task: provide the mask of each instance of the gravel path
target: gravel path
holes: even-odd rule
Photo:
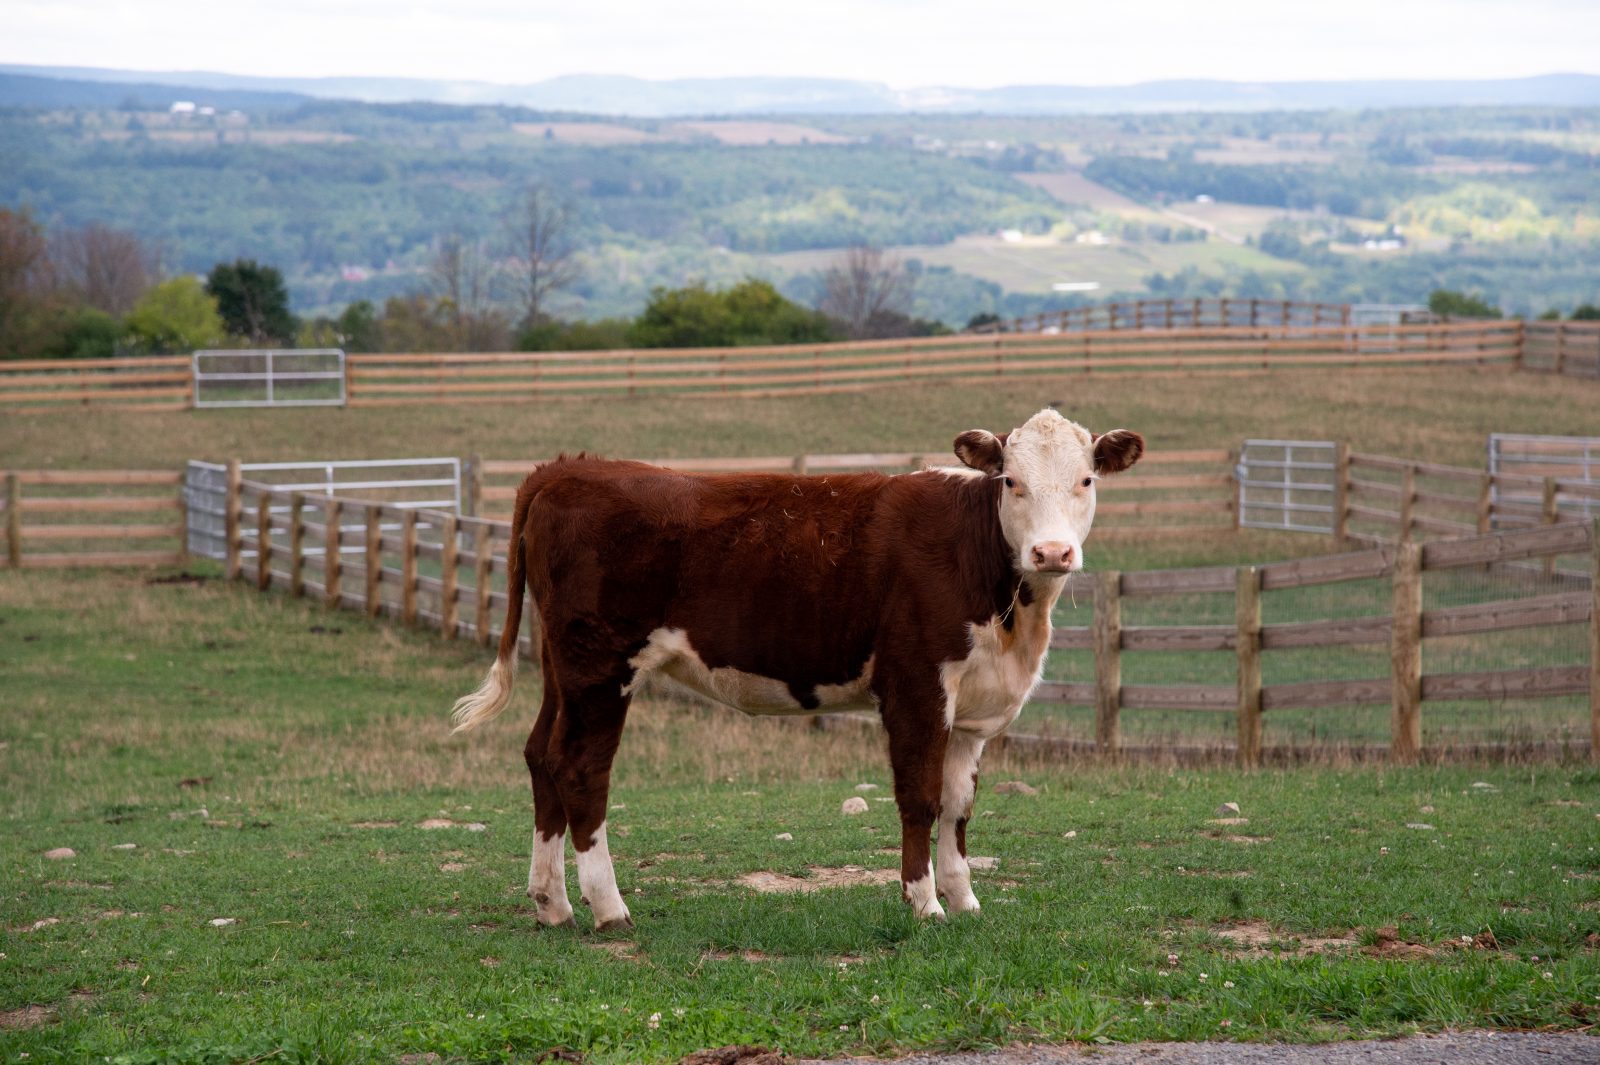
[[[916,1055],[892,1060],[894,1065],[1555,1065],[1562,1062],[1600,1065],[1600,1036],[1584,1034],[1467,1032],[1379,1041],[1354,1041],[1311,1045],[1234,1043],[1148,1043],[1100,1047],[1044,1047],[946,1055]],[[837,1060],[830,1063],[807,1062],[802,1065],[845,1065]],[[864,1063],[873,1059],[847,1059]]]

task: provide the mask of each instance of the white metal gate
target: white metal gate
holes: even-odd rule
[[[1525,434],[1493,433],[1488,438],[1487,466],[1490,474],[1513,474],[1539,478],[1552,478],[1559,483],[1600,487],[1600,437],[1556,436]],[[1600,518],[1600,490],[1582,493],[1557,490],[1555,494],[1556,509],[1563,519]],[[1492,489],[1494,503],[1541,508],[1543,500],[1542,486],[1504,489],[1497,481]]]
[[[242,479],[267,484],[286,492],[298,491],[321,497],[337,496],[379,502],[406,509],[433,509],[461,513],[461,459],[453,457],[436,458],[307,462],[240,463]],[[194,555],[219,559],[226,558],[227,466],[190,459],[186,467],[184,492],[187,514],[187,549]],[[287,504],[273,507],[273,513],[288,513]],[[350,517],[354,527],[362,523],[359,514]],[[346,546],[343,551],[359,551],[360,547]],[[243,557],[253,557],[254,551],[247,551]]]
[[[1331,534],[1334,530],[1335,484],[1338,445],[1332,441],[1306,441],[1251,439],[1244,441],[1235,472],[1238,484],[1240,524],[1245,527]]]
[[[193,404],[196,408],[314,406],[345,406],[345,353],[340,349],[273,349],[269,350],[203,350],[192,353]]]

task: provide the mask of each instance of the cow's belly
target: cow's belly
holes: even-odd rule
[[[877,703],[871,693],[872,663],[870,657],[860,676],[846,683],[817,685],[808,692],[803,703],[782,680],[728,667],[708,667],[692,646],[684,630],[661,627],[651,634],[645,647],[628,662],[635,672],[623,692],[632,693],[649,680],[665,681],[669,687],[676,687],[752,715],[798,715],[856,710],[876,710]]]

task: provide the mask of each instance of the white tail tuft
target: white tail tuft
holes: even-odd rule
[[[457,700],[452,710],[452,734],[469,731],[498,716],[508,705],[512,691],[515,667],[514,660],[501,657],[496,659],[484,681],[476,691]]]

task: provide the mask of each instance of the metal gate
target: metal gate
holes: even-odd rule
[[[1600,487],[1600,437],[1556,436],[1524,434],[1494,433],[1488,436],[1487,466],[1490,474],[1513,474]],[[1600,518],[1600,490],[1580,494],[1572,491],[1557,491],[1555,499],[1557,511],[1563,519]],[[1503,489],[1497,481],[1492,488],[1493,503],[1539,508],[1543,504],[1542,488]]]
[[[452,457],[415,459],[240,463],[242,479],[268,484],[285,492],[299,491],[323,497],[337,496],[384,503],[406,509],[435,509],[461,513],[461,459]],[[187,515],[186,543],[191,554],[217,559],[226,559],[227,465],[190,460],[185,470],[184,493]],[[287,513],[289,506],[273,506],[273,513]],[[354,552],[362,548],[347,545],[343,551]],[[254,551],[246,551],[244,557],[254,557]]]
[[[345,406],[345,353],[340,349],[196,350],[192,357],[193,405],[197,408],[313,406]]]
[[[1238,486],[1240,525],[1245,527],[1330,534],[1334,532],[1335,481],[1337,465],[1337,444],[1332,441],[1301,441],[1253,439],[1244,441],[1235,471]]]

